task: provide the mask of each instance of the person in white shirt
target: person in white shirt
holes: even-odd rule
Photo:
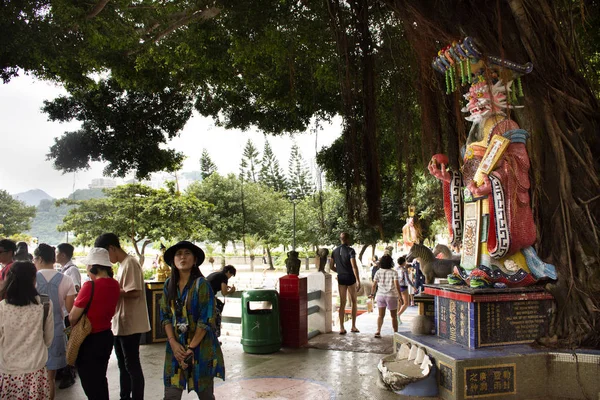
[[[47,299],[45,305],[36,291],[36,268],[33,263],[26,261],[18,261],[13,264],[10,272],[7,276],[7,284],[0,292],[0,298],[5,299],[0,302],[0,394],[3,399],[18,399],[45,400],[50,398],[50,385],[45,365],[48,358],[48,349],[53,341],[54,333],[54,317],[52,311],[52,302]]]
[[[81,274],[77,266],[73,263],[72,259],[74,252],[74,248],[71,244],[67,243],[62,243],[57,246],[56,258],[56,262],[60,264],[61,268],[60,272],[72,279],[75,286],[75,290],[79,292],[81,285]]]
[[[380,267],[376,272],[373,279],[373,292],[377,293],[375,298],[379,314],[377,324],[377,331],[374,338],[381,338],[381,330],[386,310],[389,310],[392,321],[393,332],[398,332],[398,321],[397,317],[398,303],[398,297],[401,290],[399,283],[398,273],[393,268],[393,260],[389,254],[384,254],[380,260]]]
[[[72,309],[76,293],[72,279],[55,270],[54,265],[56,259],[54,247],[42,243],[34,250],[34,263],[38,271],[36,278],[36,284],[38,293],[49,296],[53,303],[52,309],[54,320],[54,340],[49,350],[48,359],[46,365],[50,382],[50,400],[54,400],[55,383],[56,371],[66,366],[66,341],[64,331],[65,328],[64,321],[63,307],[68,311]]]

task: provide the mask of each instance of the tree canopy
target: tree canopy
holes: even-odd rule
[[[217,172],[217,166],[212,160],[207,150],[204,148],[200,159],[201,177],[203,179],[205,179],[215,172]]]
[[[145,248],[152,242],[164,239],[202,239],[206,237],[207,230],[200,217],[208,213],[209,205],[195,197],[176,192],[173,183],[166,189],[155,189],[139,184],[127,184],[113,189],[105,190],[106,198],[83,200],[65,200],[61,202],[75,206],[67,214],[62,225],[58,229],[63,232],[73,232],[76,236],[74,244],[91,245],[101,233],[113,232],[132,245],[142,264],[144,260]]]

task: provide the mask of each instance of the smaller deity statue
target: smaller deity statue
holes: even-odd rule
[[[300,265],[301,267],[301,261],[298,257],[299,253],[295,251],[291,251],[287,253],[288,258],[285,261],[286,266],[288,275],[299,275]]]
[[[402,231],[403,243],[406,250],[410,249],[414,243],[419,243],[419,235],[416,225],[415,227],[413,216],[407,218],[407,223],[403,226]]]
[[[171,274],[171,270],[164,260],[164,254],[167,248],[161,242],[160,253],[154,263],[156,268],[156,280],[160,282],[164,282]]]

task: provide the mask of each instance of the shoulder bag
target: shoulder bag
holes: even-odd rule
[[[73,326],[66,329],[67,334],[69,338],[67,344],[66,357],[68,365],[74,366],[77,358],[80,347],[84,340],[92,332],[92,326],[87,316],[87,313],[93,299],[95,283],[92,279],[91,283],[92,285],[92,290],[90,299],[84,310],[82,315],[78,322]]]

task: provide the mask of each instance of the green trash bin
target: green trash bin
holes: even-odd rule
[[[278,294],[276,290],[246,290],[242,296],[242,336],[241,343],[245,352],[253,354],[264,354],[276,352],[281,348],[282,343],[279,311]]]

